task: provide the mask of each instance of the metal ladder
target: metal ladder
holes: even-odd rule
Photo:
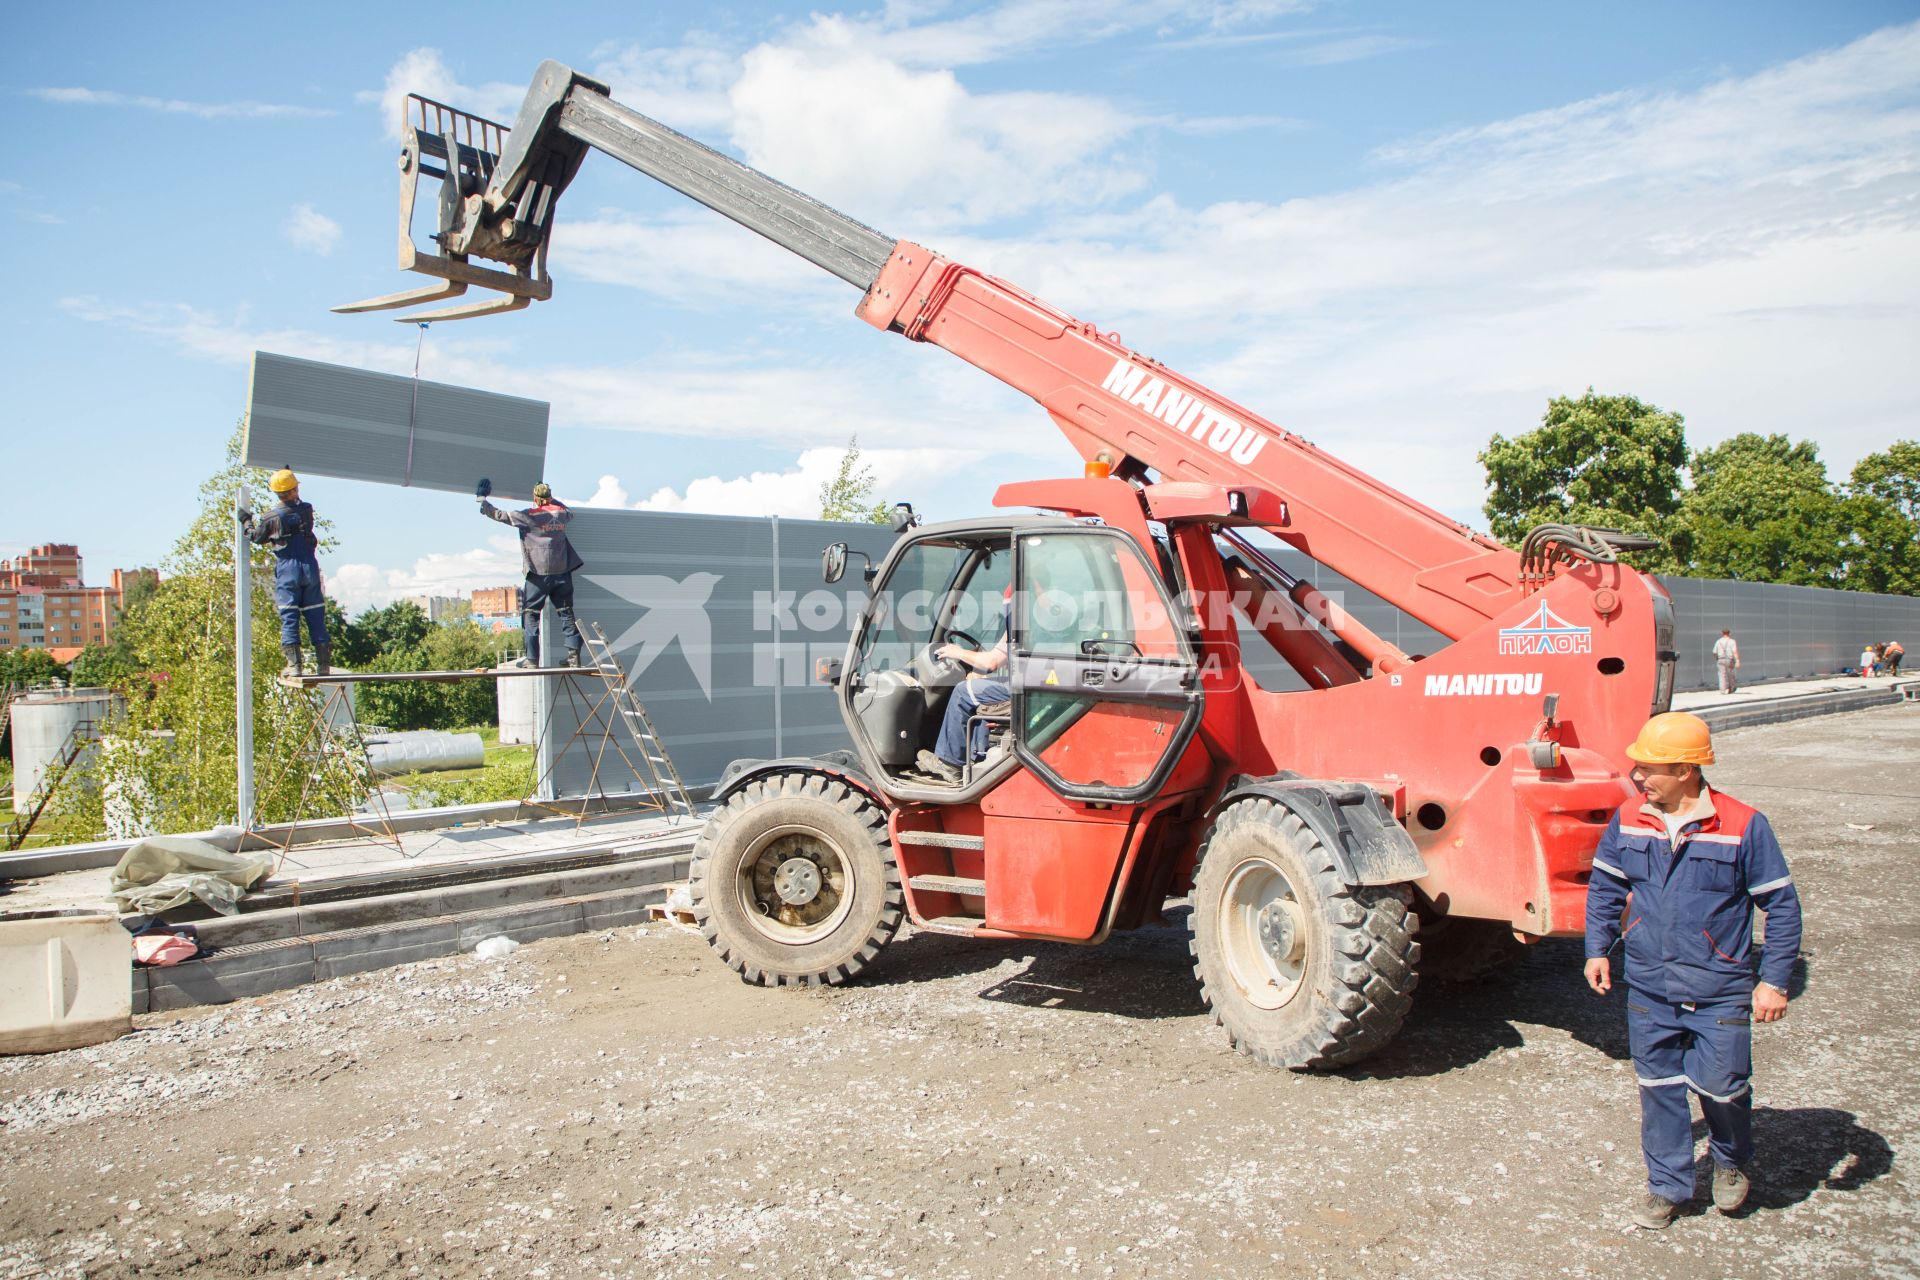
[[[13,682],[5,685],[4,694],[0,696],[0,749],[5,747],[10,724],[13,704],[16,698],[23,690]]]
[[[4,833],[5,851],[12,852],[21,848],[50,803],[58,787],[93,740],[93,720],[84,716],[74,725],[53,759],[47,765],[30,797],[30,808],[25,812],[16,815]]]
[[[626,674],[597,622],[589,621],[581,631],[584,644],[602,678],[606,681],[615,705],[636,740],[651,791],[664,798],[670,815],[696,816],[696,809],[664,744],[657,733],[644,707],[627,681]]]

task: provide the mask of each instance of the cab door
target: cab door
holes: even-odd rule
[[[1018,758],[1056,794],[1075,800],[1135,802],[1157,793],[1200,724],[1202,697],[1197,660],[1161,578],[1132,539],[1110,528],[1088,526],[1018,535],[1015,545],[1016,604],[1010,657],[1014,748]]]

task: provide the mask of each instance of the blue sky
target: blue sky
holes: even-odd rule
[[[619,99],[745,159],[871,224],[1014,280],[1429,503],[1478,524],[1485,439],[1527,430],[1551,395],[1626,390],[1685,414],[1696,445],[1750,429],[1813,437],[1837,477],[1860,455],[1920,432],[1912,352],[1920,349],[1920,9],[1911,4],[1483,4],[1009,2],[835,9],[794,6],[468,5],[442,12],[397,6],[35,6],[0,19],[0,226],[4,226],[7,486],[0,556],[40,541],[80,542],[96,582],[113,566],[155,562],[182,527],[245,400],[247,354],[258,348],[402,372],[412,367],[414,329],[328,306],[414,284],[393,269],[394,95],[412,88],[507,120],[538,60],[557,57],[611,82]],[[839,446],[854,432],[894,496],[944,518],[984,511],[998,482],[1077,471],[1077,462],[1036,407],[944,353],[874,332],[851,316],[856,292],[598,155],[564,198],[554,253],[555,300],[511,316],[432,328],[425,374],[554,402],[548,477],[564,498],[688,509],[806,514]],[[461,591],[514,578],[517,556],[460,497],[314,478],[306,494],[336,525],[329,584],[352,609],[416,590]]]

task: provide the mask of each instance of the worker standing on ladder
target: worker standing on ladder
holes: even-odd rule
[[[1611,950],[1624,935],[1629,1043],[1639,1088],[1643,1153],[1648,1174],[1647,1193],[1632,1218],[1640,1228],[1664,1229],[1694,1194],[1694,1141],[1687,1093],[1698,1094],[1713,1157],[1712,1200],[1724,1214],[1741,1207],[1750,1189],[1752,1024],[1784,1018],[1801,935],[1801,906],[1782,851],[1764,815],[1706,785],[1700,768],[1714,762],[1709,726],[1691,714],[1669,712],[1651,718],[1625,752],[1636,764],[1632,777],[1645,794],[1622,805],[1596,848],[1588,891],[1585,978],[1597,994],[1612,988]],[[1751,966],[1752,916],[1755,905],[1767,913],[1764,955],[1756,983]]]
[[[560,623],[567,650],[565,666],[579,667],[582,639],[574,613],[572,573],[585,564],[569,541],[566,529],[572,518],[570,509],[553,497],[550,486],[543,482],[533,487],[534,507],[516,513],[496,508],[486,499],[491,487],[483,483],[477,491],[481,514],[516,528],[520,536],[525,578],[522,601],[522,618],[526,657],[523,663],[537,668],[540,664],[539,631],[543,607],[550,599]]]
[[[324,614],[323,578],[317,561],[314,509],[300,498],[298,477],[290,469],[282,468],[270,476],[269,487],[281,505],[256,521],[251,511],[243,511],[239,517],[250,543],[271,547],[275,554],[274,595],[282,625],[281,648],[287,664],[285,674],[301,674],[300,626],[303,616],[314,650],[318,675],[330,673],[330,640]]]

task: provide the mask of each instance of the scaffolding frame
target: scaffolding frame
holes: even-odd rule
[[[348,831],[392,844],[402,858],[411,858],[393,823],[384,788],[377,784],[354,701],[347,692],[354,685],[379,683],[456,683],[470,680],[543,677],[554,678],[574,715],[574,727],[557,750],[546,752],[547,764],[537,770],[521,805],[573,819],[576,832],[593,818],[655,811],[667,816],[670,826],[694,811],[684,789],[670,790],[651,763],[638,764],[618,738],[622,726],[643,760],[651,760],[647,739],[623,704],[633,698],[624,678],[602,666],[485,668],[419,672],[340,672],[323,675],[282,673],[276,683],[295,694],[321,694],[296,698],[306,713],[299,743],[272,781],[276,792],[288,769],[325,753],[340,725],[366,780],[374,810],[363,824],[358,814],[346,814]],[[566,752],[582,741],[588,743],[592,762],[588,785],[575,806],[540,799]],[[305,768],[298,801],[282,841],[268,842],[280,851],[277,867],[291,860],[290,850],[301,827],[317,770]],[[602,789],[601,774],[612,752],[644,790],[611,794]],[[551,736],[560,697],[547,699],[546,714],[534,737],[537,743]],[[599,690],[590,696],[578,685],[580,680],[599,681]],[[643,708],[633,701],[641,724],[651,733]],[[679,776],[667,759],[667,772],[676,788]],[[666,758],[666,747],[654,736],[651,743]]]

